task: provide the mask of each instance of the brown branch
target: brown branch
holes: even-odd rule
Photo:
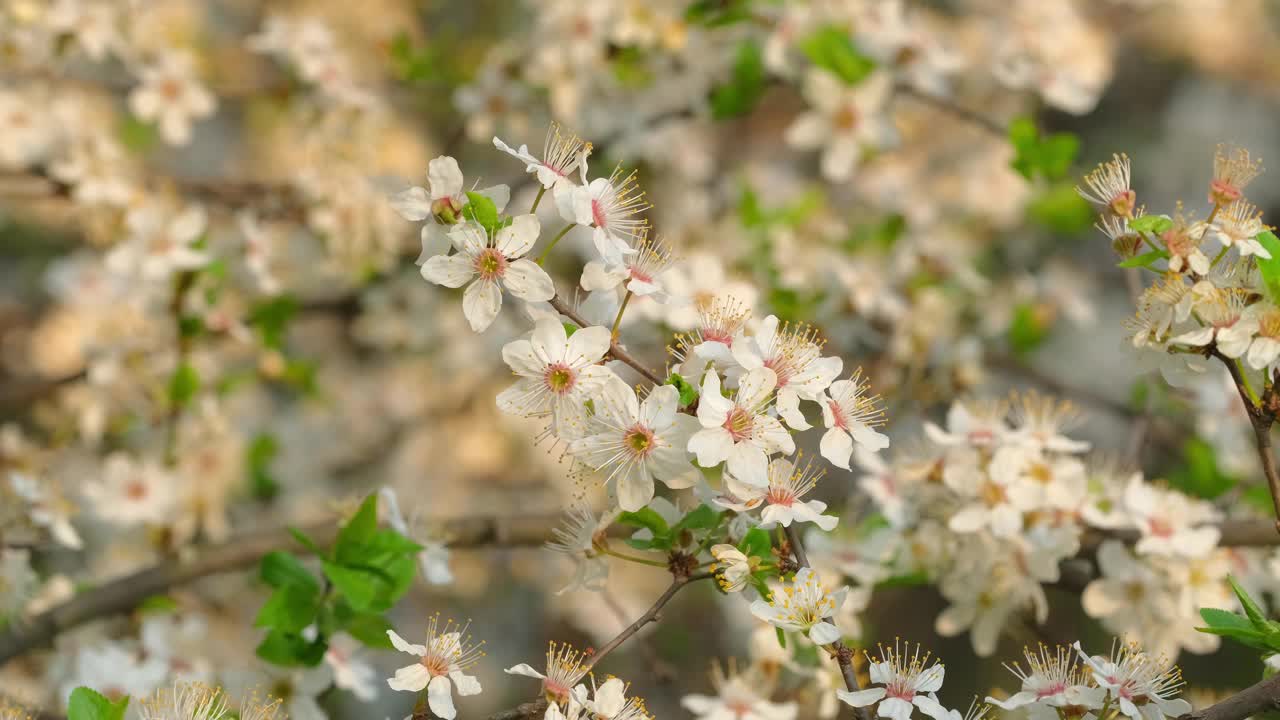
[[[514,708],[496,713],[489,716],[488,720],[526,720],[534,718],[541,718],[547,708],[547,701],[540,699],[535,701],[522,704]]]
[[[847,690],[854,692],[862,690],[861,684],[853,667],[853,650],[838,639],[831,646],[843,677]],[[809,567],[809,561],[795,523],[785,528],[786,536],[792,553],[797,563],[802,567]],[[872,720],[869,709],[865,707],[854,707],[855,717],[859,720]],[[826,621],[834,623],[830,617]]]
[[[661,617],[661,611],[670,600],[684,587],[694,582],[712,578],[713,574],[709,572],[703,572],[688,576],[676,575],[671,584],[653,604],[649,609],[596,652],[584,666],[584,670],[589,670],[647,624],[657,622]]]
[[[622,348],[617,341],[611,339],[610,354],[618,360],[631,367],[655,385],[663,385],[663,380],[648,369],[635,358]],[[557,295],[548,302],[558,312],[568,318],[580,327],[588,327],[592,325]]]
[[[899,84],[894,87],[895,91],[905,96],[910,97],[968,123],[1002,140],[1008,137],[1008,129],[1003,123],[978,111],[957,104],[947,98],[924,92],[912,86],[904,84]]]
[[[254,565],[268,552],[299,547],[288,529],[282,528],[250,535],[203,549],[191,560],[167,560],[145,569],[107,582],[29,619],[16,621],[0,633],[0,666],[23,653],[50,642],[60,633],[97,619],[130,612],[148,598],[166,593],[173,588],[208,576],[245,569]],[[557,515],[488,516],[452,519],[440,522],[450,547],[527,547],[540,545],[551,539],[551,529],[560,520]],[[328,544],[336,534],[337,522],[329,520],[301,528],[320,545]]]
[[[1208,353],[1217,358],[1225,365],[1235,385],[1242,403],[1248,416],[1255,436],[1255,443],[1263,473],[1266,478],[1272,499],[1276,518],[1274,530],[1280,534],[1280,472],[1277,471],[1270,434],[1271,428],[1276,419],[1276,408],[1280,406],[1280,396],[1277,396],[1274,386],[1267,386],[1259,405],[1254,402],[1248,389],[1247,383],[1236,360],[1226,357],[1215,346],[1210,346]]]
[[[1280,710],[1280,674],[1261,681],[1238,693],[1210,707],[1183,715],[1176,720],[1243,720],[1269,710]]]

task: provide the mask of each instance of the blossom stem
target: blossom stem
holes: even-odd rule
[[[610,356],[631,367],[656,386],[663,384],[663,380],[649,370],[635,358],[623,349],[615,340],[611,339]],[[572,321],[580,327],[588,327],[592,325],[576,311],[557,296],[548,301],[552,308]]]
[[[1260,405],[1260,400],[1258,395],[1253,389],[1243,368],[1241,361],[1237,358],[1234,363],[1239,373],[1240,382],[1250,401],[1255,407]]]
[[[187,293],[195,283],[196,271],[186,270],[175,276],[169,310],[177,339],[177,361],[170,390],[169,407],[164,422],[164,448],[163,453],[164,463],[170,467],[176,464],[177,431],[185,403],[191,399],[179,397],[172,386],[178,379],[178,373],[188,372],[187,364],[192,344],[192,338],[184,320],[184,307]]]
[[[666,569],[668,566],[668,562],[644,558],[623,553],[605,547],[600,549],[604,554],[627,561]]]
[[[1219,262],[1226,254],[1229,249],[1229,246],[1224,246],[1215,256],[1211,262],[1211,267],[1216,266]]]
[[[577,225],[576,223],[569,223],[554,237],[537,260],[537,265],[542,266],[554,247],[567,233],[571,229]]]
[[[861,684],[853,667],[853,650],[845,645],[842,640],[837,639],[830,648],[839,666],[847,689],[851,692],[857,692],[862,690]],[[795,560],[802,567],[809,567],[809,560],[801,540],[800,534],[797,529],[797,524],[793,523],[785,528],[785,535]],[[854,707],[856,720],[872,720],[869,709],[865,707]],[[824,618],[825,621],[835,623],[831,618]]]
[[[583,670],[587,671],[594,667],[599,661],[612,652],[625,641],[649,623],[659,621],[662,608],[684,587],[694,582],[712,578],[714,574],[707,572],[702,572],[687,577],[676,576],[670,585],[649,609],[616,636],[608,642],[584,664]]]
[[[540,202],[546,191],[546,187],[544,186],[539,189],[529,211],[531,215],[537,212]]]
[[[1273,452],[1270,431],[1276,419],[1274,408],[1277,400],[1273,387],[1267,391],[1267,402],[1262,402],[1253,391],[1238,360],[1228,358],[1212,345],[1209,354],[1221,360],[1227,368],[1237,389],[1255,434],[1255,443],[1262,469],[1267,480],[1276,517],[1275,529],[1280,534],[1280,473],[1277,469]]]
[[[615,341],[619,338],[619,330],[623,315],[633,294],[631,290],[627,290],[620,306],[611,330],[611,339]]]

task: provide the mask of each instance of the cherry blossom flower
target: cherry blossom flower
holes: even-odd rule
[[[334,686],[350,692],[363,702],[371,702],[378,696],[375,682],[376,670],[371,664],[359,658],[361,646],[352,636],[339,632],[328,639],[328,647],[324,656],[325,663],[332,669]]]
[[[594,399],[595,411],[584,436],[570,443],[569,451],[599,472],[607,472],[607,480],[614,481],[619,502],[623,510],[637,512],[653,499],[655,478],[674,489],[691,487],[700,475],[690,462],[686,446],[699,424],[694,417],[679,412],[679,392],[673,385],[655,387],[643,401],[638,401],[635,391],[617,376],[610,376]]]
[[[190,141],[192,120],[210,116],[217,107],[216,97],[196,78],[194,58],[184,53],[170,53],[161,56],[155,63],[142,68],[140,74],[141,84],[129,94],[128,103],[133,113],[143,120],[156,122],[165,141],[173,145],[185,145]]]
[[[648,221],[638,216],[650,207],[639,187],[634,171],[624,175],[621,166],[617,167],[609,177],[587,181],[585,162],[580,167],[582,184],[569,191],[558,194],[556,200],[561,215],[566,221],[593,228],[593,242],[602,259],[607,262],[616,264],[621,262],[621,256],[637,252],[633,244],[643,237],[648,228]]]
[[[640,297],[648,297],[659,303],[668,302],[668,294],[663,288],[661,278],[672,262],[671,249],[664,240],[648,238],[646,230],[638,240],[633,253],[618,255],[588,262],[583,269],[581,285],[584,290],[593,291],[613,290],[622,284],[628,292]]]
[[[825,590],[818,576],[812,569],[805,567],[797,571],[790,583],[785,583],[773,592],[771,600],[759,599],[753,601],[750,607],[752,615],[784,631],[802,632],[817,645],[828,645],[840,639],[840,630],[829,620],[843,605],[849,589],[843,586],[832,594]]]
[[[387,630],[387,635],[397,650],[417,656],[422,659],[412,665],[400,668],[387,682],[393,690],[411,692],[427,691],[427,702],[431,711],[445,720],[452,720],[456,715],[452,694],[455,685],[460,696],[471,696],[482,692],[478,679],[463,672],[478,663],[483,656],[483,642],[476,645],[466,633],[468,625],[457,626],[450,620],[440,625],[438,615],[433,615],[428,624],[425,645],[408,643],[393,630]]]
[[[818,401],[822,407],[824,425],[827,429],[820,442],[821,455],[836,466],[847,470],[856,443],[859,449],[873,453],[889,446],[889,439],[874,429],[884,423],[884,413],[877,396],[869,393],[869,383],[863,378],[860,369],[847,379],[832,382],[826,392],[820,395]]]
[[[1237,147],[1227,148],[1220,145],[1215,153],[1213,177],[1211,181],[1208,196],[1210,202],[1216,205],[1226,205],[1240,199],[1244,188],[1262,172],[1261,161],[1252,159],[1247,149]]]
[[[575,688],[579,701],[590,716],[600,720],[647,720],[651,718],[642,699],[637,697],[626,697],[627,684],[617,677],[611,677],[599,686],[594,686],[594,677],[592,677],[593,691],[590,697],[586,695],[584,687]]]
[[[699,308],[697,312],[697,321],[689,332],[676,334],[671,353],[675,360],[675,367],[684,377],[695,378],[703,374],[709,369],[724,370],[736,363],[732,354],[732,346],[743,330],[750,315],[750,310],[730,296],[713,300],[711,305]]]
[[[117,452],[108,456],[103,465],[101,478],[86,484],[84,494],[94,505],[98,515],[109,522],[123,526],[143,524],[162,524],[169,520],[177,499],[175,489],[178,483],[159,463],[151,459],[136,461],[123,453]]]
[[[390,203],[393,209],[405,219],[413,222],[426,221],[420,233],[422,251],[416,262],[419,266],[448,246],[448,228],[464,221],[463,210],[470,201],[464,189],[464,178],[456,160],[449,156],[438,156],[428,163],[428,187],[413,186],[392,197]],[[493,201],[498,212],[503,212],[509,200],[511,190],[505,185],[496,185],[477,192]]]
[[[421,265],[421,275],[430,282],[452,288],[467,286],[463,296],[463,312],[474,332],[484,332],[497,316],[502,304],[501,287],[516,297],[531,302],[550,300],[556,294],[553,282],[544,270],[532,261],[522,257],[532,249],[539,235],[539,221],[533,214],[514,217],[511,225],[498,229],[491,240],[483,228],[471,222],[462,222],[447,233],[457,252],[452,255],[434,255]]]
[[[857,168],[865,148],[877,149],[890,143],[897,136],[892,126],[883,115],[884,107],[892,92],[892,77],[886,72],[874,72],[854,86],[849,86],[829,71],[813,68],[805,75],[803,90],[804,98],[814,108],[798,117],[786,131],[785,138],[789,145],[802,149],[824,148],[821,160],[821,170],[824,177],[837,182],[848,180]]]
[[[688,449],[697,456],[697,463],[703,467],[714,467],[724,461],[728,471],[741,482],[757,487],[768,486],[768,456],[775,453],[791,454],[795,449],[794,441],[778,420],[768,414],[776,379],[774,372],[762,366],[747,372],[740,380],[736,394],[729,398],[722,396],[719,376],[713,371],[707,372],[703,379],[697,415],[702,427],[689,441]]]
[[[195,246],[209,227],[207,214],[202,206],[193,203],[177,211],[165,202],[151,202],[130,210],[125,219],[130,233],[125,241],[111,250],[106,259],[107,267],[120,274],[130,276],[136,273],[149,280],[162,280],[177,272],[197,269],[207,264],[211,258],[207,252]]]
[[[1087,656],[1076,641],[1072,646],[1092,672],[1095,682],[1108,693],[1111,698],[1118,701],[1120,712],[1133,720],[1161,720],[1180,717],[1192,710],[1190,703],[1175,696],[1184,684],[1179,669],[1166,661],[1147,654],[1134,644],[1120,644],[1117,650],[1114,646],[1111,656]]]
[[[1097,555],[1099,577],[1088,584],[1080,597],[1082,605],[1088,616],[1101,619],[1105,627],[1116,633],[1135,633],[1145,637],[1150,631],[1165,632],[1169,621],[1177,615],[1176,599],[1170,592],[1165,578],[1148,563],[1136,558],[1119,541],[1107,540],[1099,547]]]
[[[716,561],[709,569],[715,574],[717,583],[725,593],[739,592],[744,588],[751,573],[749,558],[734,546],[726,544],[716,544],[709,549]]]
[[[776,315],[769,315],[761,323],[755,334],[740,339],[732,348],[733,356],[746,372],[763,367],[773,370],[776,380],[776,411],[793,430],[805,430],[811,427],[799,410],[800,399],[819,402],[823,393],[843,369],[843,360],[838,357],[821,357],[821,351],[824,341],[820,341],[816,330],[803,324],[781,324]]]
[[[761,527],[771,528],[779,524],[787,528],[794,522],[812,522],[825,531],[832,531],[838,522],[838,517],[823,514],[828,506],[820,500],[805,501],[800,499],[813,490],[825,474],[825,470],[814,468],[811,460],[801,467],[780,456],[769,461],[767,487],[761,488],[738,482],[731,474],[726,474],[724,480],[731,491],[733,500],[726,497],[716,499],[717,504],[742,512],[763,505]]]
[[[1105,689],[1089,685],[1089,672],[1080,665],[1077,655],[1073,649],[1061,646],[1051,649],[1041,644],[1036,652],[1026,647],[1023,652],[1027,665],[1025,671],[1017,662],[1005,665],[1021,682],[1020,690],[1004,700],[987,696],[986,701],[1007,711],[1033,705],[1040,705],[1046,708],[1076,708],[1094,711],[1101,709],[1106,693]],[[1048,714],[1032,710],[1033,717],[1040,717]],[[1057,716],[1056,710],[1051,710],[1052,715]]]
[[[542,158],[534,157],[523,144],[517,151],[497,137],[492,138],[496,148],[526,163],[526,171],[535,176],[544,189],[552,189],[558,194],[577,186],[572,177],[575,172],[585,172],[587,160],[592,150],[592,144],[583,140],[576,134],[563,132],[560,126],[553,122],[548,127]]]
[[[10,471],[8,475],[9,484],[15,495],[26,503],[26,516],[35,526],[47,528],[55,541],[70,549],[81,549],[84,543],[68,517],[72,507],[54,492],[47,484],[43,485],[33,477],[16,471]]]
[[[922,656],[920,646],[902,648],[896,644],[893,649],[881,647],[880,658],[870,661],[869,676],[872,683],[884,686],[857,691],[837,690],[837,697],[853,707],[866,707],[876,704],[878,716],[897,720],[908,720],[916,708],[938,720],[947,720],[947,713],[934,694],[942,687],[945,672],[941,663],[930,664],[931,656],[928,652]]]
[[[418,562],[422,577],[431,585],[447,585],[452,583],[454,579],[449,564],[450,554],[447,545],[437,538],[425,537],[423,533],[411,532],[410,525],[401,512],[396,491],[389,487],[383,487],[378,493],[386,508],[389,525],[398,532],[412,539],[424,547],[418,554]]]
[[[221,690],[199,682],[179,682],[170,687],[159,689],[149,696],[136,703],[142,720],[171,720],[175,718],[184,718],[190,720],[220,720],[226,716],[229,710],[226,696]]]
[[[716,695],[688,694],[681,699],[681,705],[702,720],[794,720],[798,712],[797,704],[793,702],[776,703],[769,700],[774,684],[768,675],[755,667],[739,673],[731,663],[728,673],[719,663],[713,665],[711,676]]]
[[[507,364],[520,379],[497,396],[497,404],[502,411],[515,415],[530,417],[550,416],[558,436],[577,435],[586,430],[578,419],[581,414],[578,410],[586,400],[595,394],[614,373],[600,364],[610,347],[610,331],[602,326],[580,328],[569,337],[562,323],[550,318],[544,318],[538,321],[529,337],[513,341],[503,346],[503,357]]]
[[[1134,476],[1125,490],[1124,503],[1142,535],[1134,547],[1137,553],[1188,558],[1204,557],[1217,545],[1220,535],[1218,528],[1207,524],[1219,519],[1219,515],[1209,503],[1192,499],[1175,491],[1159,489]]]
[[[546,654],[546,674],[541,673],[526,663],[521,663],[505,670],[509,674],[534,678],[542,681],[543,695],[548,702],[563,704],[574,699],[573,691],[581,679],[586,675],[588,667],[584,664],[587,656],[569,645],[551,641]]]
[[[1270,259],[1272,254],[1255,238],[1268,228],[1261,221],[1262,213],[1253,205],[1243,198],[1234,201],[1218,212],[1209,229],[1210,233],[1226,247],[1236,247],[1241,256],[1255,255],[1262,258]]]
[[[609,569],[606,559],[597,547],[604,541],[604,533],[616,517],[616,513],[606,513],[599,517],[585,504],[576,503],[567,510],[563,524],[552,529],[553,540],[549,541],[546,546],[549,550],[568,557],[574,564],[574,574],[569,583],[556,594],[560,594],[580,588],[598,592],[605,587]]]
[[[1088,190],[1076,187],[1077,193],[1085,199],[1107,210],[1116,217],[1127,218],[1135,216],[1136,194],[1131,187],[1130,161],[1126,154],[1113,155],[1112,160],[1098,165],[1096,169],[1084,177]]]

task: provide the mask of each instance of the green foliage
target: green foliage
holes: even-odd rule
[[[623,512],[618,519],[619,523],[649,530],[652,534],[652,538],[631,538],[626,542],[636,549],[665,551],[680,547],[687,547],[698,541],[700,534],[704,539],[718,530],[723,514],[705,504],[701,504],[686,514],[673,525],[669,525],[653,508],[644,508],[637,512]]]
[[[192,400],[199,391],[201,386],[199,374],[190,364],[183,362],[175,370],[170,379],[168,393],[171,406],[179,408],[184,407]]]
[[[288,326],[299,308],[296,301],[291,295],[283,294],[259,303],[249,310],[248,320],[258,331],[263,347],[277,350],[282,349],[285,336]]]
[[[68,703],[68,720],[122,720],[129,703],[128,695],[114,702],[101,694],[87,687],[77,687],[71,692]]]
[[[698,388],[689,382],[679,374],[673,372],[667,379],[665,384],[674,386],[678,390],[679,396],[679,407],[684,408],[688,407],[698,400],[699,394]]]
[[[800,49],[815,66],[828,70],[849,85],[856,85],[868,76],[876,67],[874,60],[859,51],[849,33],[838,27],[826,26],[810,34],[799,43]]]
[[[1216,452],[1212,445],[1199,438],[1191,438],[1182,447],[1183,460],[1169,476],[1171,486],[1187,494],[1210,500],[1215,499],[1237,485],[1237,479],[1221,470],[1216,459]]]
[[[1049,180],[1059,180],[1066,176],[1079,151],[1079,139],[1072,133],[1056,133],[1043,137],[1031,118],[1019,118],[1010,123],[1008,137],[1015,151],[1015,156],[1010,166],[1029,180],[1039,176]]]
[[[1073,185],[1068,182],[1059,182],[1040,193],[1032,200],[1027,209],[1028,215],[1033,221],[1056,233],[1067,234],[1076,234],[1087,230],[1094,222],[1095,213],[1090,204],[1076,192]]]
[[[893,247],[906,230],[906,220],[904,216],[894,212],[873,223],[866,223],[854,226],[849,236],[844,242],[844,249],[851,252],[868,247],[886,250]]]
[[[461,211],[464,217],[482,226],[487,232],[492,233],[499,227],[499,215],[494,201],[478,192],[466,191],[468,202]]]
[[[1007,334],[1007,338],[1011,349],[1016,355],[1025,355],[1033,351],[1041,345],[1048,336],[1049,332],[1049,326],[1038,311],[1035,305],[1031,303],[1022,303],[1015,307],[1013,317]]]
[[[370,495],[339,531],[332,548],[327,553],[301,531],[292,531],[301,544],[319,557],[323,582],[295,555],[280,551],[270,553],[262,558],[259,573],[262,580],[274,589],[255,620],[255,626],[269,630],[256,651],[260,658],[275,664],[313,666],[322,661],[330,636],[342,630],[368,645],[381,648],[387,645],[385,631],[390,625],[382,614],[393,607],[409,588],[417,568],[416,557],[422,546],[397,532],[377,526],[377,495]],[[302,630],[314,625],[318,630],[312,639],[303,636]]]
[[[246,451],[246,463],[252,495],[257,499],[267,501],[274,499],[279,493],[280,487],[271,472],[270,464],[279,453],[279,445],[274,435],[267,433],[259,433],[253,438]]]
[[[1127,221],[1128,229],[1138,233],[1148,233],[1159,234],[1165,232],[1173,227],[1173,222],[1168,216],[1162,215],[1143,215]]]
[[[1196,629],[1202,632],[1228,637],[1242,644],[1263,652],[1264,657],[1280,651],[1280,623],[1266,619],[1263,610],[1233,578],[1227,577],[1236,596],[1245,612],[1244,616],[1224,610],[1211,608],[1202,608],[1199,613],[1207,626]]]
[[[696,0],[687,7],[684,16],[686,21],[707,27],[714,27],[727,25],[751,19],[752,15],[751,8],[754,0]]]
[[[1250,506],[1268,515],[1274,512],[1274,503],[1269,488],[1265,485],[1260,484],[1247,487],[1241,494],[1241,499]]]
[[[643,49],[636,47],[631,46],[618,49],[610,58],[610,67],[615,78],[621,87],[631,89],[643,89],[653,84],[653,73],[648,64]]]
[[[736,547],[745,555],[750,557],[771,558],[772,542],[770,534],[759,527],[749,530]]]
[[[1162,259],[1167,259],[1170,257],[1168,252],[1158,249],[1154,249],[1127,259],[1117,264],[1117,267],[1126,268],[1149,268],[1156,262]]]
[[[389,53],[395,75],[402,81],[412,83],[430,80],[439,73],[438,62],[429,46],[415,47],[407,34],[402,32],[394,37],[389,48]]]
[[[1256,240],[1273,256],[1269,259],[1255,255],[1257,265],[1264,282],[1267,297],[1274,303],[1280,303],[1280,238],[1270,231],[1265,231],[1256,236]]]
[[[134,153],[143,153],[155,146],[159,136],[156,125],[142,120],[132,115],[124,115],[117,127],[117,136],[123,146]]]
[[[765,87],[765,71],[762,53],[758,44],[753,39],[742,40],[738,47],[729,81],[713,90],[710,99],[713,117],[718,120],[725,119],[746,114],[752,110],[762,97]]]

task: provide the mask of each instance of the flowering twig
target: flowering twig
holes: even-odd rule
[[[616,359],[631,367],[644,377],[655,385],[660,385],[664,382],[655,374],[649,370],[620,346],[614,337],[610,344],[610,354]],[[558,296],[555,296],[549,302],[553,309],[568,318],[580,327],[588,327],[592,325]]]
[[[1212,706],[1183,715],[1177,720],[1243,720],[1269,710],[1280,710],[1280,674],[1261,681]]]
[[[904,84],[895,85],[895,91],[905,96],[913,98],[962,120],[1003,140],[1008,136],[1008,129],[1000,122],[977,111],[959,105],[944,97],[920,91],[912,86]]]
[[[169,560],[106,583],[91,591],[78,594],[69,600],[27,620],[12,624],[0,633],[0,664],[50,641],[60,633],[96,619],[129,612],[146,599],[207,576],[244,569],[253,565],[269,552],[298,546],[290,530],[282,528],[246,536],[224,543],[208,547],[191,560]],[[452,519],[441,522],[449,547],[536,547],[551,539],[551,530],[559,520],[558,514],[511,516],[488,516]],[[318,544],[327,545],[337,531],[337,522],[328,520],[301,528]]]
[[[1270,434],[1270,430],[1276,419],[1275,408],[1279,403],[1273,386],[1265,389],[1263,399],[1257,399],[1237,363],[1224,355],[1215,348],[1211,348],[1209,353],[1223,362],[1235,384],[1255,435],[1255,443],[1261,465],[1269,487],[1277,520],[1275,526],[1276,531],[1280,534],[1280,472],[1277,471]]]
[[[713,574],[709,572],[702,572],[687,576],[676,575],[671,584],[653,604],[649,609],[596,652],[585,665],[584,670],[588,670],[596,665],[602,659],[609,654],[646,625],[652,622],[657,622],[660,618],[663,607],[684,587],[694,582],[712,578]]]
[[[847,689],[851,692],[856,692],[862,690],[860,682],[853,667],[853,650],[837,639],[831,646],[840,669]],[[810,567],[808,558],[795,523],[785,528],[787,541],[789,545],[793,556],[800,567]],[[859,720],[872,720],[869,709],[865,707],[854,707],[855,717]],[[829,617],[826,621],[831,622]]]

